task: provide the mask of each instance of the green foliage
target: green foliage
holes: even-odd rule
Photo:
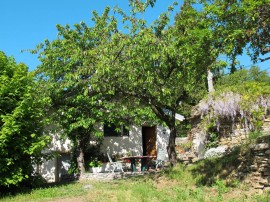
[[[99,78],[97,83],[93,82],[95,75],[100,71],[97,67],[99,61],[106,60],[102,57],[106,57],[112,59],[114,55],[104,55],[107,49],[111,48],[110,44],[117,32],[117,21],[114,17],[109,15],[110,10],[108,6],[100,16],[94,10],[92,19],[94,26],[89,28],[84,22],[74,25],[74,27],[57,25],[58,33],[58,38],[52,41],[47,40],[43,43],[37,46],[37,50],[32,51],[39,54],[39,58],[42,64],[36,69],[36,76],[43,85],[44,93],[48,95],[52,101],[52,107],[50,110],[51,123],[59,125],[58,132],[67,137],[73,142],[75,156],[86,151],[89,145],[89,141],[92,139],[99,141],[103,134],[100,130],[98,124],[102,124],[105,122],[116,123],[120,125],[132,123],[140,123],[144,120],[151,120],[153,116],[140,102],[129,98],[119,94],[116,95],[115,88],[111,85],[107,90],[105,85],[109,84],[109,78]],[[106,72],[107,70],[105,66],[101,71]],[[152,5],[155,1],[147,1]],[[84,165],[79,163],[77,165]]]
[[[218,146],[219,144],[219,134],[216,132],[209,132],[207,138],[207,142],[206,147],[207,149],[212,148],[214,148]]]
[[[250,143],[254,143],[257,139],[263,135],[260,131],[252,131],[254,132],[249,132],[248,135],[248,139],[249,143],[248,141],[249,145]]]
[[[136,14],[145,12],[147,6],[153,6],[156,1],[148,1],[144,3],[137,1],[130,1],[131,11],[130,15],[125,14],[120,8],[115,8],[115,12],[121,15],[124,24],[129,26],[123,33],[118,27],[120,24],[114,15],[110,15],[110,9],[106,8],[100,17],[97,12],[93,12],[93,27],[88,27],[84,22],[74,25],[74,27],[57,25],[59,38],[51,42],[47,41],[37,47],[35,53],[39,51],[41,64],[37,70],[37,74],[44,83],[46,92],[51,98],[54,106],[55,116],[69,138],[76,144],[81,141],[83,137],[88,136],[93,132],[95,123],[107,121],[121,125],[124,121],[140,124],[146,121],[164,123],[173,130],[169,155],[175,160],[174,139],[176,135],[175,129],[175,113],[179,112],[188,111],[184,105],[189,106],[194,105],[205,88],[204,83],[207,68],[211,66],[217,55],[212,53],[204,39],[210,33],[195,15],[200,13],[186,5],[176,20],[176,26],[168,28],[169,15],[174,7],[170,7],[152,26],[147,26],[145,21]],[[186,31],[181,30],[184,26]]]
[[[236,71],[232,74],[221,77],[216,83],[216,88],[218,89],[232,86],[236,86],[240,85],[244,82],[253,81],[257,82],[261,82],[269,85],[270,83],[270,78],[267,72],[268,71],[262,71],[257,67],[254,66],[249,69],[244,69]]]
[[[222,0],[202,0],[194,2],[202,4],[202,12],[206,13],[210,28],[211,27],[216,44],[223,53],[231,58],[231,70],[233,73],[236,69],[236,59],[237,55],[242,55],[244,47],[246,48],[253,61],[257,61],[259,60],[264,61],[270,58],[261,58],[262,55],[269,52],[269,48],[268,48],[270,40],[269,29],[269,14],[268,9],[270,1],[260,0],[255,1],[251,0],[230,1]]]
[[[253,3],[249,0],[245,1],[236,1],[229,4],[225,1],[185,1],[175,19],[173,26],[169,26],[170,16],[173,6],[169,7],[167,12],[161,14],[159,19],[155,20],[153,24],[149,26],[142,16],[148,6],[153,6],[156,1],[129,1],[131,11],[130,16],[119,8],[114,8],[115,13],[111,15],[110,8],[106,8],[101,16],[93,11],[93,27],[88,27],[84,22],[74,25],[74,27],[57,25],[59,33],[57,39],[51,42],[46,41],[38,47],[42,64],[37,72],[46,83],[47,89],[58,110],[58,118],[63,126],[67,131],[68,136],[76,143],[83,137],[74,137],[75,131],[84,129],[83,136],[89,136],[93,132],[94,124],[102,120],[112,122],[123,122],[123,117],[139,124],[148,119],[164,123],[172,130],[168,147],[169,157],[172,163],[176,161],[176,155],[174,147],[177,124],[175,118],[175,113],[181,113],[189,114],[190,106],[194,106],[206,91],[205,82],[207,71],[217,72],[226,65],[224,61],[218,59],[221,54],[225,54],[231,57],[233,69],[235,65],[235,59],[237,55],[242,53],[249,39],[254,39],[251,43],[253,50],[267,44],[267,40],[259,43],[255,40],[262,36],[267,39],[268,34],[262,34],[259,30],[268,31],[268,26],[261,25],[268,21],[267,15],[259,9],[267,8],[261,2]],[[125,28],[124,32],[119,29],[120,22],[115,16],[119,14],[122,18]],[[198,2],[203,5],[202,9],[198,9],[193,5]],[[252,29],[249,34],[245,27]],[[255,25],[259,22],[259,28]]]
[[[42,151],[47,145],[50,138],[43,133],[44,125],[47,121],[44,117],[44,109],[49,104],[47,98],[38,92],[37,86],[31,74],[27,72],[27,67],[23,64],[16,64],[13,58],[6,57],[4,53],[0,51],[0,186],[16,186],[23,182],[32,180],[30,180],[33,169],[32,165],[39,162],[43,156]]]
[[[217,179],[215,182],[214,187],[217,187],[219,195],[224,194],[222,193],[227,193],[229,189],[228,188],[225,184],[224,181]]]
[[[68,171],[69,174],[75,174],[79,173],[79,171],[76,160],[73,160],[73,162],[72,160],[69,168]]]
[[[243,110],[243,118],[244,118],[248,119],[253,127],[253,129],[251,130],[257,131],[261,130],[261,126],[263,125],[264,116],[266,115],[268,110],[270,106],[269,106],[266,101],[270,99],[270,86],[262,82],[251,81],[247,81],[247,82],[242,83],[242,85],[234,86],[231,87],[231,90],[236,93],[240,94],[241,98],[240,105],[240,110]]]
[[[93,160],[89,162],[89,166],[90,168],[97,167],[101,167],[102,166],[102,162],[100,161],[96,158],[93,159]]]
[[[213,148],[217,147],[219,144],[219,130],[218,132],[216,124],[214,120],[215,119],[217,118],[213,118],[209,120],[209,117],[205,116],[202,121],[202,125],[204,128],[206,135],[206,143],[205,145],[206,149]]]
[[[196,15],[200,15],[200,13],[185,4],[176,19],[174,26],[168,27],[169,17],[169,12],[163,13],[159,19],[155,21],[154,25],[148,27],[139,23],[141,19],[134,18],[130,18],[132,27],[124,32],[119,31],[112,35],[110,40],[103,40],[99,47],[93,50],[92,54],[99,55],[100,59],[95,63],[97,70],[92,78],[91,85],[95,91],[101,91],[106,94],[110,92],[118,96],[132,99],[133,102],[139,102],[149,114],[152,113],[162,122],[166,124],[171,130],[171,134],[169,146],[169,157],[172,163],[176,161],[176,157],[174,147],[174,140],[176,136],[176,126],[175,113],[189,113],[190,107],[198,102],[198,97],[205,92],[205,83],[206,73],[208,68],[216,68],[213,64],[218,55],[210,50],[206,35],[211,33]],[[101,83],[103,88],[100,89]]]

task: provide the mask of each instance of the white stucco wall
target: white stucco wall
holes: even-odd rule
[[[168,128],[161,126],[157,126],[156,133],[157,131],[157,143],[156,141],[157,151],[158,149],[162,149],[166,151],[167,151],[168,141],[169,143],[169,138],[170,130]],[[166,154],[167,160],[168,158],[168,154]]]
[[[108,151],[111,155],[114,154],[121,154],[125,155],[129,152],[133,152],[133,155],[143,155],[142,138],[142,127],[140,126],[132,126],[130,131],[129,132],[129,136],[115,137],[116,136],[105,137],[101,148],[102,151],[105,155]],[[170,131],[169,129],[162,126],[157,126],[156,129],[156,149],[162,149],[167,151],[167,147],[169,139],[169,135]]]
[[[45,161],[39,166],[39,170],[38,171],[41,176],[48,182],[55,182],[55,178],[56,178],[55,174],[55,170],[56,160],[54,157],[53,159],[46,161]]]
[[[56,135],[58,134],[54,135],[51,135],[52,140],[48,148],[49,151],[57,151],[62,153],[66,153],[70,151],[71,147],[71,142],[67,137],[66,139],[60,138],[60,135]]]
[[[69,162],[59,162],[65,164],[63,169],[63,165],[58,165],[58,170],[56,170],[57,161],[57,157],[53,157],[52,159],[48,160],[44,160],[41,165],[38,166],[37,172],[48,182],[54,182],[59,179],[56,179],[62,176],[61,175],[61,174],[65,174],[68,169],[69,165],[66,164]],[[61,138],[59,134],[54,134],[50,133],[51,138],[51,142],[46,150],[42,151],[45,153],[49,153],[56,152],[56,154],[58,154],[69,153],[69,152],[71,148],[71,142],[69,139],[65,139]],[[59,157],[58,155],[58,159],[59,161]]]
[[[106,155],[107,151],[111,154],[125,154],[129,152],[133,152],[134,155],[142,155],[143,153],[142,142],[142,126],[131,126],[131,128],[129,132],[129,136],[120,136],[122,137],[108,136],[104,137],[103,143],[101,149],[101,151]],[[49,147],[49,151],[58,151],[62,153],[66,153],[70,151],[71,147],[71,141],[68,139],[62,139],[57,135],[53,135],[52,137],[52,141]],[[168,128],[158,125],[160,126],[156,126],[156,146],[157,150],[160,149],[166,150],[168,144],[170,131]],[[99,127],[102,132],[103,128]]]
[[[142,144],[142,134],[141,127],[131,126],[131,130],[129,132],[129,136],[116,137],[114,136],[105,136],[103,142],[102,146],[101,148],[102,152],[106,154],[108,152],[111,154],[126,154],[129,152],[133,152],[134,155],[142,155],[143,151]]]

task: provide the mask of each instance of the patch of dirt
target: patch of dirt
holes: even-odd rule
[[[161,190],[165,188],[172,187],[179,185],[179,184],[176,180],[172,180],[167,178],[163,176],[161,177],[159,177],[155,179],[155,183],[154,186],[159,190]]]
[[[263,190],[256,189],[242,190],[238,189],[234,189],[230,191],[231,192],[225,193],[223,194],[223,198],[228,200],[231,199],[236,199],[240,197],[238,196],[245,197],[245,201],[246,200],[253,198],[251,197],[255,195],[262,194],[263,192]]]
[[[55,199],[48,201],[51,202],[85,202],[90,200],[87,200],[87,198],[83,196],[76,196],[78,197],[63,198]]]

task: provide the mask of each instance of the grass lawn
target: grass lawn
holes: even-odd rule
[[[211,186],[201,184],[202,175],[196,177],[193,170],[198,168],[198,166],[187,166],[179,165],[169,171],[142,176],[134,176],[127,179],[114,180],[109,182],[85,181],[80,181],[67,184],[57,185],[45,188],[40,188],[24,193],[20,193],[14,196],[1,196],[0,201],[53,201],[60,202],[73,201],[77,202],[84,201],[136,201],[166,201],[170,202],[177,201],[177,202],[184,201],[256,201],[270,201],[270,192],[260,193],[256,190],[252,189],[241,183],[235,183],[234,186],[227,187],[222,179],[216,180]]]

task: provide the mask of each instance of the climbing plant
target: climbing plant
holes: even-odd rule
[[[260,131],[263,123],[264,117],[269,114],[270,106],[270,86],[263,82],[250,81],[246,81],[236,86],[225,86],[224,88],[220,87],[220,89],[214,93],[208,96],[200,102],[198,106],[200,111],[202,115],[207,121],[208,125],[212,122],[219,130],[220,122],[225,118],[232,120],[233,123],[237,121],[242,123],[248,130],[253,131]]]

